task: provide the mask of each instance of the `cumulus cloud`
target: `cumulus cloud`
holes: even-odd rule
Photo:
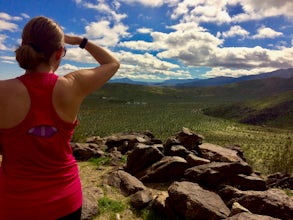
[[[105,46],[115,46],[119,42],[121,37],[125,37],[129,35],[127,31],[128,27],[121,23],[118,23],[111,25],[111,22],[106,20],[101,20],[103,21],[92,22],[88,25],[85,27],[86,35],[90,38],[95,39],[98,44]]]
[[[202,76],[204,76],[208,78],[211,78],[219,76],[232,77],[237,77],[250,75],[254,75],[262,73],[270,72],[275,70],[275,68],[268,67],[252,69],[245,69],[241,68],[241,69],[232,68],[216,67],[217,68],[213,68]]]
[[[57,75],[63,76],[71,72],[79,70],[80,68],[74,65],[70,64],[66,64],[68,63],[61,65],[56,72]]]
[[[252,20],[256,20],[270,17],[283,16],[291,18],[293,17],[292,10],[293,12],[293,1],[291,0],[284,0],[280,1],[270,0],[262,1],[248,0],[244,1],[240,0],[231,0],[232,3],[241,5],[244,12],[233,17],[233,21],[238,22],[240,22]]]
[[[241,27],[242,26],[236,25],[229,28],[231,29],[227,31],[222,33],[222,35],[225,39],[226,38],[232,37],[239,36],[243,38],[245,38],[249,36],[249,32]]]
[[[197,23],[205,22],[224,23],[231,22],[231,18],[228,12],[226,7],[227,1],[221,0],[213,0],[197,1],[183,0],[175,7],[171,16],[172,19],[176,19],[180,18],[184,22],[199,22]]]
[[[126,51],[121,51],[115,56],[120,60],[121,64],[118,74],[116,74],[116,77],[127,77],[133,79],[143,79],[143,76],[147,77],[152,80],[163,80],[167,78],[191,78],[191,74],[187,71],[179,70],[179,65],[169,62],[160,60],[155,56],[151,54],[147,53],[141,54],[137,54]]]
[[[274,38],[282,36],[283,34],[282,32],[278,32],[272,29],[273,28],[266,27],[262,27],[257,30],[257,34],[252,37],[254,39],[270,38]]]

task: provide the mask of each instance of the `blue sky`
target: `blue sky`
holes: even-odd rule
[[[14,50],[20,43],[21,32],[24,25],[33,17],[43,15],[55,19],[63,28],[65,33],[83,36],[110,50],[121,62],[121,67],[114,78],[128,77],[133,80],[148,81],[162,81],[168,79],[207,78],[219,76],[230,76],[235,77],[272,71],[278,69],[284,69],[293,67],[293,0],[264,0],[260,1],[250,0],[111,0],[24,0],[0,0],[0,80],[21,75],[24,71],[18,67],[14,55]],[[68,47],[68,51],[56,73],[62,75],[80,68],[94,67],[96,65],[91,57],[84,51],[76,47]]]

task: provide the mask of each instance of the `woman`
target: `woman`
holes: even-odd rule
[[[77,113],[82,102],[85,97],[106,83],[115,73],[119,67],[119,62],[106,51],[85,38],[65,35],[59,25],[51,19],[44,17],[36,17],[29,21],[23,29],[21,46],[16,50],[16,59],[21,67],[26,70],[24,75],[14,79],[0,81],[0,144],[3,156],[0,171],[0,220],[28,219],[32,220],[41,219],[80,219],[82,202],[82,195],[77,163],[74,158],[69,143],[77,122]],[[61,77],[54,74],[66,52],[64,44],[77,45],[89,52],[94,59],[99,63],[98,67],[91,69],[83,69],[73,72]]]

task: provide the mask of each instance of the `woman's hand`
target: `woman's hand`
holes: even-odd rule
[[[79,45],[81,43],[82,39],[81,37],[72,35],[64,35],[64,40],[66,44],[73,45]]]

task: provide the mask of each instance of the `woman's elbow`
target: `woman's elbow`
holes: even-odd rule
[[[120,62],[117,60],[116,59],[114,63],[113,61],[113,69],[115,73],[117,72],[120,67]]]

